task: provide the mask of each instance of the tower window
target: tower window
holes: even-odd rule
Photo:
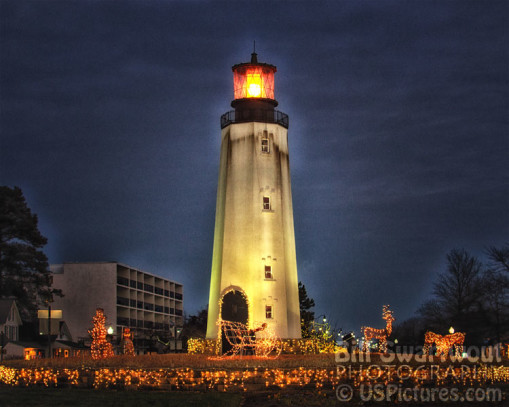
[[[266,305],[265,309],[266,311],[266,319],[272,319],[273,317],[273,307],[270,305]]]
[[[267,138],[263,138],[261,141],[261,149],[262,153],[269,153],[269,140]]]
[[[271,208],[270,197],[263,197],[263,210],[271,210]]]
[[[272,279],[273,277],[272,273],[272,269],[270,265],[268,267],[266,264],[265,269],[265,279]]]

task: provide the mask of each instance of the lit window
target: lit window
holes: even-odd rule
[[[266,264],[265,269],[265,279],[272,279],[272,277],[273,279],[272,272],[271,266],[267,266]]]
[[[263,210],[271,210],[270,197],[263,197]]]
[[[270,305],[266,305],[266,319],[272,319],[273,317],[273,313],[272,306]]]
[[[264,153],[269,153],[269,140],[265,138],[264,137],[261,141],[261,151]]]

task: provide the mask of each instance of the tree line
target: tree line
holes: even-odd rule
[[[432,296],[418,310],[414,317],[400,323],[394,327],[392,339],[397,338],[400,345],[421,345],[427,329],[442,334],[446,334],[451,326],[457,331],[466,332],[466,343],[479,345],[509,340],[509,242],[501,247],[490,246],[486,249],[487,261],[483,263],[463,249],[453,249],[447,255],[447,267],[439,274],[434,282]],[[26,321],[34,321],[37,317],[37,309],[43,307],[56,296],[61,296],[62,292],[51,287],[51,275],[47,258],[42,249],[48,240],[38,231],[38,217],[31,212],[20,188],[14,187],[0,186],[0,298],[16,298],[22,318]],[[307,331],[314,318],[314,300],[308,297],[305,286],[299,281],[299,299],[304,338],[309,335]],[[187,317],[184,332],[188,336],[205,336],[207,313],[206,307],[196,315]]]
[[[483,263],[463,249],[453,249],[447,255],[447,265],[444,271],[439,273],[433,285],[432,296],[420,306],[414,317],[400,323],[394,328],[392,338],[397,338],[400,345],[422,345],[425,332],[429,330],[441,334],[446,334],[451,326],[457,331],[466,333],[466,345],[484,345],[498,343],[509,340],[509,243],[501,247],[490,246],[485,250],[487,261]]]

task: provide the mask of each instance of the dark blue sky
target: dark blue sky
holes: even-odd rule
[[[505,244],[509,235],[509,54],[509,3],[505,1],[358,1],[294,2],[0,1],[0,58],[0,184],[21,186],[49,241],[45,250],[51,262],[116,260],[184,283],[186,312],[193,313],[208,302],[220,141],[219,116],[228,110],[233,96],[231,66],[249,60],[254,39],[260,61],[277,65],[276,94],[280,110],[290,115],[289,141],[299,276],[316,302],[316,314],[325,313],[343,329],[357,329],[364,324],[381,325],[381,306],[391,304],[399,321],[409,317],[430,294],[434,277],[445,268],[445,255],[450,249],[463,247],[482,258],[485,246]]]

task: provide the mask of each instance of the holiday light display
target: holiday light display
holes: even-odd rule
[[[363,332],[364,338],[363,346],[362,348],[363,352],[367,352],[369,348],[370,341],[374,339],[378,339],[379,343],[379,350],[384,353],[387,349],[387,338],[391,335],[392,331],[392,322],[396,319],[394,319],[392,311],[389,309],[389,305],[384,305],[383,308],[382,318],[386,321],[386,327],[383,329],[379,329],[368,327],[362,327],[361,330]]]
[[[316,343],[316,353],[332,353],[340,351],[342,348],[337,345],[336,341],[340,335],[340,332],[336,332],[324,316],[321,322],[314,321],[313,320],[305,330],[302,330],[307,333],[306,338]]]
[[[132,338],[132,334],[129,328],[124,328],[123,333],[123,354],[131,356],[135,356],[135,352],[133,343]]]
[[[465,333],[458,332],[449,334],[443,336],[430,331],[425,332],[425,342],[423,348],[423,354],[428,355],[431,347],[434,343],[436,346],[436,356],[445,356],[449,354],[450,350],[454,347],[456,357],[460,357],[462,353],[463,346],[465,338]],[[454,332],[453,328],[451,332]]]
[[[322,342],[315,339],[306,338],[304,339],[281,339],[282,350],[281,354],[306,355],[322,353],[328,353],[344,351],[344,347],[335,346],[333,351],[329,343]],[[217,339],[190,338],[187,343],[188,353],[196,355],[202,354],[209,355],[217,354]]]
[[[282,348],[281,340],[275,334],[274,330],[269,327],[267,323],[255,324],[257,328],[249,329],[244,323],[222,320],[218,320],[219,331],[223,333],[231,348],[218,358],[247,355],[250,354],[262,358],[266,358],[271,357],[275,358],[280,355]]]
[[[217,340],[215,339],[193,338],[189,338],[187,342],[187,353],[195,355],[201,354],[205,354],[210,355],[215,354]]]
[[[93,329],[88,331],[92,337],[91,352],[92,359],[104,359],[110,357],[114,355],[111,343],[107,342],[107,331],[105,327],[106,318],[104,312],[102,308],[97,308],[95,316],[93,318]]]
[[[221,391],[244,391],[256,389],[260,390],[277,387],[278,389],[312,387],[317,391],[332,390],[341,382],[347,382],[355,389],[359,389],[360,385],[400,383],[403,375],[409,387],[422,388],[450,386],[460,388],[491,385],[498,383],[509,383],[509,366],[500,365],[463,367],[451,365],[447,366],[431,365],[424,368],[405,365],[405,375],[402,374],[402,366],[359,366],[352,369],[342,368],[307,368],[301,367],[288,369],[280,368],[259,368],[238,370],[174,368],[170,369],[147,369],[109,368],[91,369],[87,368],[75,369],[55,369],[49,368],[29,369],[25,368],[19,369],[0,366],[0,384],[13,386],[80,387],[127,389],[144,389],[206,391],[210,389]]]

